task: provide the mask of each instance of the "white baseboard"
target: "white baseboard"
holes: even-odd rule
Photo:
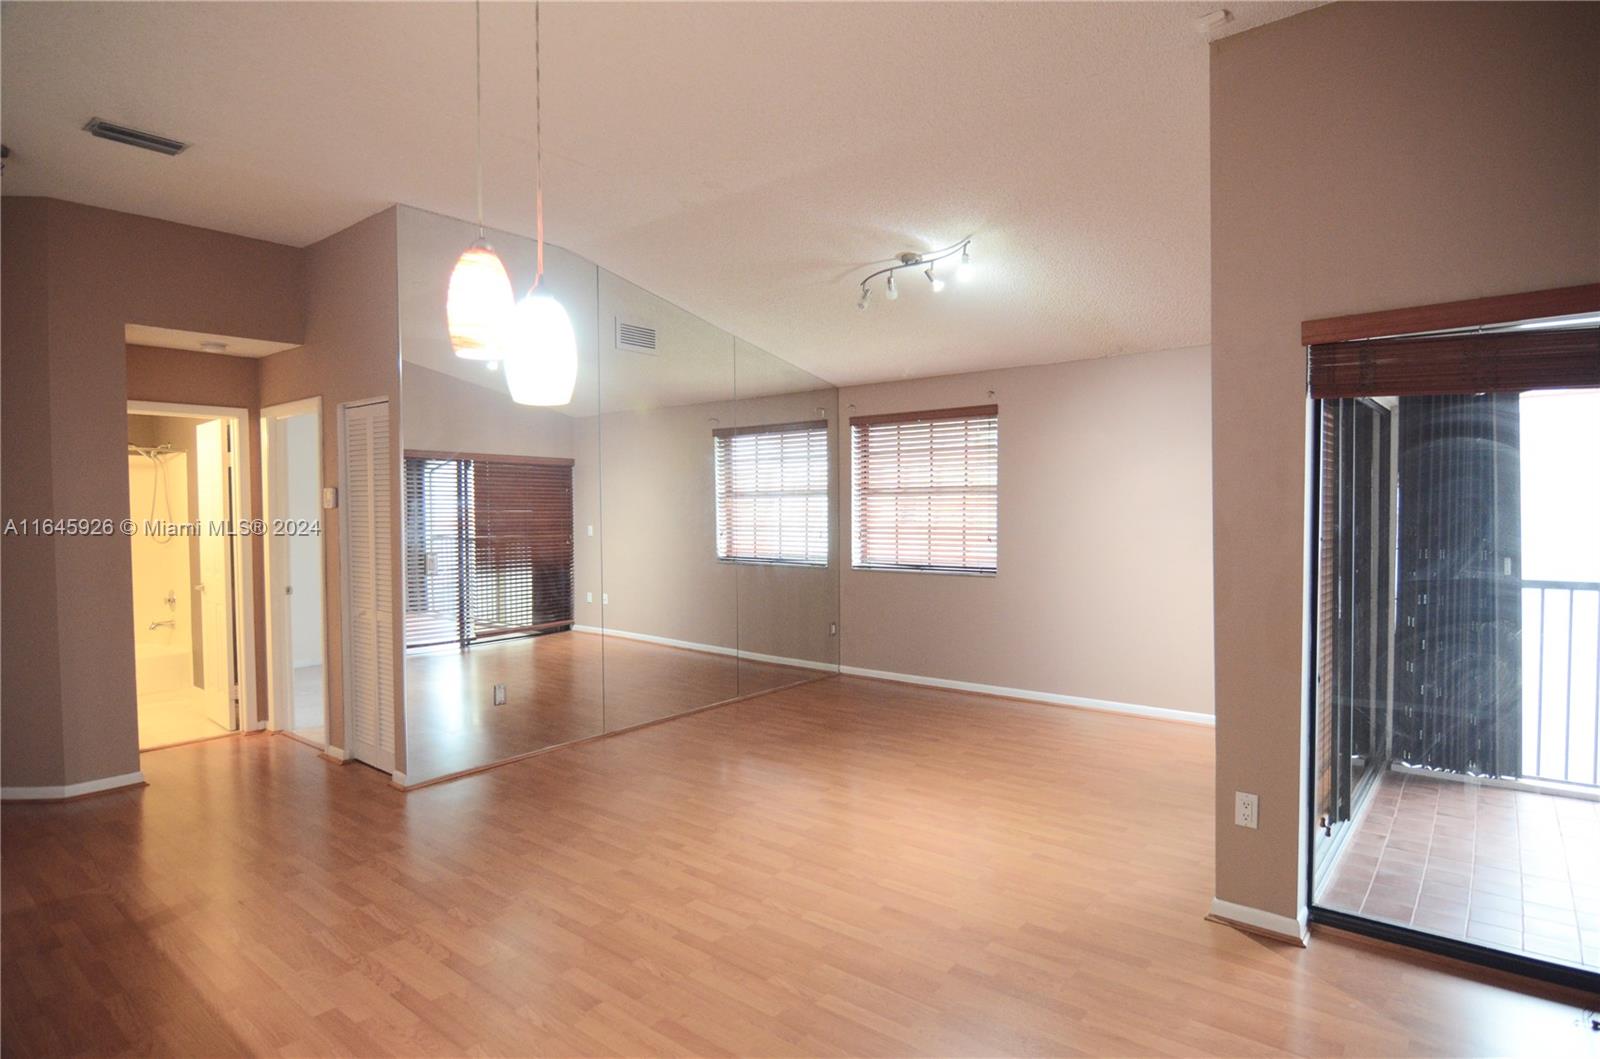
[[[1308,939],[1307,912],[1303,906],[1295,918],[1272,913],[1213,897],[1208,918],[1245,929],[1265,934],[1305,947]]]
[[[904,683],[984,694],[1172,721],[1210,727],[1215,727],[1214,715],[1175,709],[971,682],[876,670],[852,666],[840,666],[841,674],[867,677]]]
[[[838,672],[838,667],[832,663],[745,651],[731,647],[680,640],[648,634],[622,630],[581,625],[572,625],[573,631],[599,634],[678,648],[787,666],[831,672]]]
[[[342,748],[328,744],[324,752],[330,757],[341,762],[348,760],[348,753]]]
[[[396,771],[391,773],[391,782],[396,786],[403,788],[407,787],[408,781],[405,773]]]
[[[57,801],[130,786],[142,785],[145,781],[141,770],[126,774],[61,786],[21,787],[0,787],[0,800],[11,801]]]

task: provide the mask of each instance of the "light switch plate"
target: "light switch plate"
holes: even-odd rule
[[[593,592],[586,592],[586,603],[593,604]]]
[[[336,509],[338,505],[338,491],[336,486],[327,486],[322,489],[322,508],[329,510]]]

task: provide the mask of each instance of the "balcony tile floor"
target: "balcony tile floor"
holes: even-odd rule
[[[1384,774],[1317,902],[1321,906],[1562,963],[1600,971],[1600,802],[1392,772]]]

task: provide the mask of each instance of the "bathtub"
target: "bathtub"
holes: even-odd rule
[[[137,692],[141,695],[189,690],[193,688],[193,651],[187,643],[171,642],[140,642],[136,640],[135,649]],[[154,635],[170,634],[174,631],[165,628],[152,631]]]

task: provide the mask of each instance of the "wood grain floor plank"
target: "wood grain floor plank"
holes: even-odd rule
[[[334,766],[292,739],[254,735],[147,754],[148,786],[73,803],[5,806],[0,824],[0,1047],[6,1055],[1156,1055],[1593,1054],[1597,1046],[1566,993],[1509,989],[1321,934],[1305,949],[1273,943],[1203,921],[1211,890],[1212,734],[1203,729],[842,677],[795,687],[406,795],[361,765]]]

